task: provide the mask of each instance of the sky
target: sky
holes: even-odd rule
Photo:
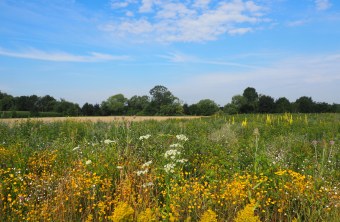
[[[259,94],[271,96],[276,99],[286,97],[292,102],[302,96],[308,96],[317,102],[340,103],[340,0],[181,0],[29,0],[0,0],[0,91],[16,96],[31,95],[50,95],[57,99],[64,99],[82,105],[86,102],[99,104],[110,96],[121,93],[126,97],[149,95],[149,90],[158,85],[165,86],[184,103],[193,104],[202,99],[211,99],[222,106],[230,102],[232,96],[243,93],[244,88],[254,87]]]

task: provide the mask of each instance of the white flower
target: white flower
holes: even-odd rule
[[[145,183],[141,186],[144,188],[155,185],[151,182],[147,182],[149,183]]]
[[[149,134],[142,136],[139,137],[139,140],[145,140],[150,139],[148,138],[152,136]]]
[[[79,149],[80,149],[79,144],[77,147],[73,148],[73,151],[75,151]]]
[[[183,145],[182,145],[178,143],[174,144],[172,144],[171,143],[170,148],[183,148]]]
[[[107,139],[105,140],[104,141],[105,144],[115,143],[115,141],[113,140]]]
[[[185,135],[181,134],[180,135],[176,135],[176,138],[181,141],[187,141],[188,139]]]
[[[169,158],[174,159],[176,155],[180,155],[180,152],[174,149],[172,149],[167,151],[166,150],[165,155],[164,153],[165,158]]]
[[[117,166],[116,168],[120,170],[123,169],[123,166]]]
[[[152,163],[152,160],[151,160],[147,162],[142,165],[142,169],[143,168],[149,167]]]
[[[146,170],[138,171],[136,172],[137,176],[143,175],[147,173],[148,173],[148,169],[144,169]]]
[[[88,160],[84,163],[87,165],[91,164],[93,162],[90,160]]]
[[[180,163],[184,163],[188,161],[187,159],[178,159],[180,160],[176,160],[176,162]]]
[[[174,167],[177,166],[173,163],[168,163],[170,164],[166,164],[164,167],[164,171],[165,169],[166,173],[170,173],[168,172],[174,173]]]

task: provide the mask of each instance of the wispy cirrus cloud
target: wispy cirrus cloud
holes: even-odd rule
[[[92,52],[87,55],[78,55],[72,54],[65,52],[49,52],[40,50],[33,48],[28,49],[26,50],[18,51],[14,51],[1,48],[0,49],[0,56],[4,56],[11,57],[28,59],[39,60],[51,61],[58,62],[93,62],[112,61],[119,60],[117,61],[128,60],[130,56],[116,56],[108,54],[100,53],[96,52]]]
[[[169,62],[176,63],[189,63],[206,64],[222,66],[227,66],[244,68],[251,69],[260,68],[255,66],[241,63],[233,62],[228,61],[219,59],[212,59],[202,58],[195,56],[182,53],[178,52],[170,52],[170,53],[158,56],[165,59]]]
[[[266,9],[253,1],[236,0],[230,1],[225,0],[216,2],[209,0],[188,1],[164,0],[147,0],[114,2],[113,6],[125,6],[134,4],[135,11],[129,12],[134,14],[134,17],[127,18],[126,16],[116,17],[114,21],[108,22],[100,27],[100,29],[110,33],[116,37],[134,36],[138,39],[141,35],[150,39],[162,42],[201,42],[215,40],[222,35],[242,35],[252,31],[261,24],[268,21],[264,16]]]
[[[329,9],[331,6],[331,4],[329,0],[315,0],[315,5],[317,10],[320,11]]]
[[[340,70],[340,53],[333,54],[292,56],[290,59],[280,59],[266,66],[235,72],[231,71],[219,72],[210,72],[194,76],[190,76],[190,79],[184,79],[181,84],[173,87],[176,91],[176,95],[188,102],[198,102],[191,99],[197,95],[201,98],[206,97],[211,98],[215,98],[218,103],[225,104],[231,100],[231,96],[242,92],[246,87],[251,86],[256,88],[259,93],[267,93],[276,98],[284,96],[293,101],[299,97],[306,95],[311,96],[317,101],[336,102],[340,102],[337,91],[340,83],[340,75],[338,70]],[[225,98],[227,94],[230,98]]]

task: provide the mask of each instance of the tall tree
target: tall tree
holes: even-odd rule
[[[82,107],[81,109],[82,115],[87,116],[91,116],[95,115],[95,109],[93,105],[88,103],[85,103]]]
[[[243,95],[246,100],[246,104],[241,107],[241,111],[247,113],[255,112],[257,108],[258,98],[258,93],[257,93],[255,88],[249,87],[248,87],[244,90]]]
[[[246,98],[244,96],[240,95],[236,95],[232,97],[232,102],[224,106],[224,111],[227,113],[232,115],[233,114],[241,113],[241,108],[245,106],[247,102]]]
[[[271,113],[275,112],[275,103],[273,98],[269,96],[263,95],[262,94],[259,98],[258,105],[258,111],[261,113]]]
[[[209,116],[215,114],[218,110],[219,112],[219,107],[213,100],[207,99],[202,99],[204,100],[200,100],[197,104],[197,113],[198,115]]]
[[[57,101],[56,100],[56,99],[49,95],[45,95],[47,96],[40,97],[37,102],[37,106],[39,111],[44,112],[49,112],[53,111],[53,109]]]
[[[127,105],[127,98],[125,98],[123,94],[117,94],[110,97],[105,101],[102,104],[102,110],[104,110],[106,116],[107,115],[120,115],[124,114],[126,105]]]
[[[151,102],[147,108],[147,112],[150,113],[160,115],[175,115],[180,114],[177,112],[182,112],[184,111],[179,109],[180,103],[177,97],[176,97],[164,86],[158,85],[153,88],[149,92],[152,97]]]
[[[292,111],[292,109],[290,101],[286,98],[285,97],[281,97],[275,101],[275,110],[277,113],[281,113],[290,112]]]
[[[296,110],[297,112],[306,113],[310,113],[315,112],[314,109],[315,104],[311,97],[303,96],[299,98],[295,101],[296,109],[298,110]]]
[[[150,103],[150,98],[147,96],[138,96],[136,95],[132,97],[127,101],[127,114],[130,115],[144,115],[147,105],[148,107]]]

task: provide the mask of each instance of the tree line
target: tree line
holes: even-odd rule
[[[149,90],[150,96],[146,95],[140,96],[136,95],[128,99],[122,94],[118,94],[111,96],[100,104],[94,104],[86,103],[81,107],[77,104],[62,99],[58,100],[48,95],[41,97],[36,95],[15,97],[6,93],[0,91],[0,105],[1,117],[20,117],[19,112],[23,112],[28,113],[30,117],[43,116],[98,116],[121,115],[162,115],[166,116],[173,115],[199,115],[208,116],[219,112],[228,114],[247,113],[279,113],[290,112],[311,113],[340,112],[340,104],[329,104],[325,102],[314,102],[311,97],[303,96],[299,98],[294,102],[290,102],[287,98],[283,97],[276,99],[267,95],[258,94],[255,88],[247,87],[242,94],[233,96],[231,102],[222,107],[210,99],[202,99],[197,103],[189,105],[185,103],[183,104],[178,97],[174,96],[170,90],[164,86],[158,85]]]

